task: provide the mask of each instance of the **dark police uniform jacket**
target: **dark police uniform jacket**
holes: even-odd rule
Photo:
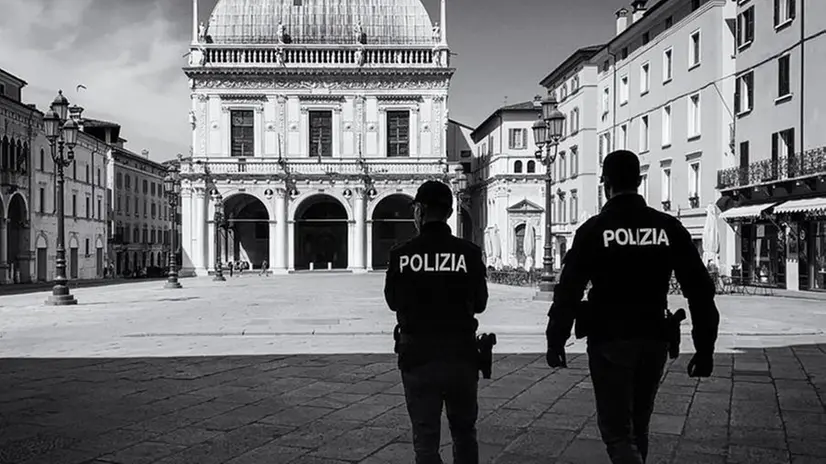
[[[648,207],[641,195],[623,194],[610,199],[599,214],[586,222],[578,229],[571,249],[565,256],[560,280],[554,291],[554,299],[550,311],[547,332],[549,343],[562,344],[568,339],[578,308],[588,307],[589,321],[588,342],[593,343],[614,339],[667,339],[663,324],[672,270],[689,304],[693,328],[692,333],[696,351],[713,352],[719,321],[719,313],[714,303],[715,287],[688,232],[675,217]],[[592,285],[586,306],[579,305],[588,281]]]
[[[453,236],[448,224],[437,222],[423,224],[420,235],[393,248],[390,253],[384,292],[386,301],[391,310],[396,313],[398,325],[405,340],[413,340],[413,343],[402,343],[409,348],[400,353],[400,357],[416,358],[416,363],[426,361],[441,354],[448,355],[453,349],[445,346],[445,342],[458,342],[458,350],[476,356],[475,335],[478,324],[475,315],[484,312],[488,300],[487,275],[480,248],[471,242]]]

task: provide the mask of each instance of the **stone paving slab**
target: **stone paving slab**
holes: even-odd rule
[[[357,354],[353,355],[324,355],[51,359],[20,358],[0,360],[0,463],[43,464],[303,463],[374,464],[412,462],[411,431],[393,355]],[[762,349],[744,349],[738,354],[717,354],[715,376],[698,381],[684,375],[688,355],[669,363],[652,420],[651,463],[826,463],[826,344]],[[483,463],[546,463],[569,464],[609,463],[597,431],[593,393],[587,370],[587,355],[572,354],[568,370],[548,369],[541,354],[496,354],[493,380],[480,380],[479,442]],[[763,363],[768,382],[756,381],[737,367]],[[452,462],[447,421],[443,418],[442,453],[446,463]],[[787,372],[801,373],[789,380]]]

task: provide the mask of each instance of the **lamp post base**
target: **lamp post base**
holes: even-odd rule
[[[553,297],[554,289],[557,283],[553,281],[541,281],[538,286],[538,290],[533,299],[535,301],[552,301]]]
[[[177,281],[169,281],[169,280],[165,283],[164,288],[167,289],[181,289],[182,285],[176,280]]]
[[[45,302],[46,305],[53,306],[58,306],[75,305],[78,303],[74,296],[70,294],[64,295],[51,295]]]

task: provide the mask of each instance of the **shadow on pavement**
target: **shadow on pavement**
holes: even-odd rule
[[[412,461],[411,433],[394,355],[354,355],[236,356],[156,358],[43,359],[27,358],[0,359],[0,463],[51,464],[106,463],[184,463],[191,464],[228,463],[399,463]],[[826,463],[826,345],[804,345],[779,348],[741,350],[736,354],[717,354],[714,377],[698,381],[685,375],[688,354],[669,364],[652,421],[651,463]],[[542,354],[497,355],[492,380],[480,380],[479,440],[483,463],[609,463],[597,431],[586,355],[573,355],[568,370],[549,370]],[[443,430],[443,456],[451,463],[449,434],[445,423]]]

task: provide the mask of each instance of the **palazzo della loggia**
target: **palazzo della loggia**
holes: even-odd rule
[[[358,272],[385,268],[390,247],[414,235],[410,202],[419,184],[433,178],[455,185],[454,167],[447,163],[448,87],[453,74],[445,28],[445,1],[441,5],[441,23],[433,23],[420,0],[219,0],[206,23],[198,21],[198,0],[193,0],[193,34],[187,68],[191,97],[192,156],[181,164],[182,274],[206,275],[214,271],[217,262],[245,262],[257,270],[265,261],[274,273],[313,269],[337,269]],[[450,221],[455,232],[458,226],[455,212]]]

